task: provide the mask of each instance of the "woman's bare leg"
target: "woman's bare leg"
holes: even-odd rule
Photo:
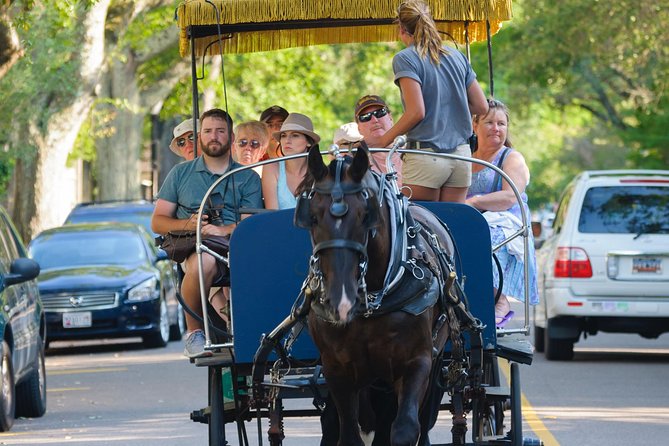
[[[402,193],[407,196],[412,200],[425,201],[439,201],[439,189],[430,188],[418,185],[404,184],[402,189]]]
[[[468,187],[443,187],[440,191],[439,197],[439,201],[444,202],[454,202],[465,203]]]

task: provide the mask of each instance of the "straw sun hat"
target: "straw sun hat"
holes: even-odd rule
[[[318,143],[321,139],[319,135],[313,131],[313,124],[310,118],[305,115],[298,113],[290,113],[282,125],[280,131],[272,133],[272,137],[279,142],[281,133],[291,131],[301,133],[308,136],[314,140],[314,143]]]

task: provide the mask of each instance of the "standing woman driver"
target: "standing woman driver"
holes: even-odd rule
[[[440,153],[449,153],[470,157],[471,153],[468,141],[472,133],[471,115],[484,115],[488,109],[486,98],[467,59],[457,49],[444,47],[438,30],[427,5],[422,0],[404,0],[398,8],[399,37],[407,47],[395,55],[393,62],[395,82],[400,88],[405,112],[392,128],[382,136],[365,141],[371,147],[387,147],[398,135],[407,134],[408,148]],[[471,179],[471,163],[435,156],[403,154],[403,184],[410,188],[411,198],[415,200],[464,202]]]

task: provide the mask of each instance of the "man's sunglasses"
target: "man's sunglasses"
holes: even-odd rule
[[[184,137],[177,139],[176,144],[179,147],[183,147],[186,145],[187,141],[187,140],[191,142],[194,140],[194,135],[192,134],[185,138]]]
[[[389,111],[386,107],[382,107],[382,108],[362,114],[358,115],[358,118],[359,122],[367,122],[371,120],[372,116],[377,117],[375,118],[379,119],[387,115]]]
[[[238,146],[241,148],[245,148],[249,144],[251,149],[255,150],[259,149],[261,145],[259,141],[257,140],[252,140],[242,139],[237,141]]]

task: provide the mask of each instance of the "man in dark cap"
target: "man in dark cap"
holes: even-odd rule
[[[290,113],[284,108],[277,105],[273,105],[262,112],[259,120],[267,125],[270,135],[276,132],[280,131],[282,125]],[[277,158],[283,155],[279,152],[279,141],[277,141],[272,137],[268,145],[267,152],[267,158]]]

